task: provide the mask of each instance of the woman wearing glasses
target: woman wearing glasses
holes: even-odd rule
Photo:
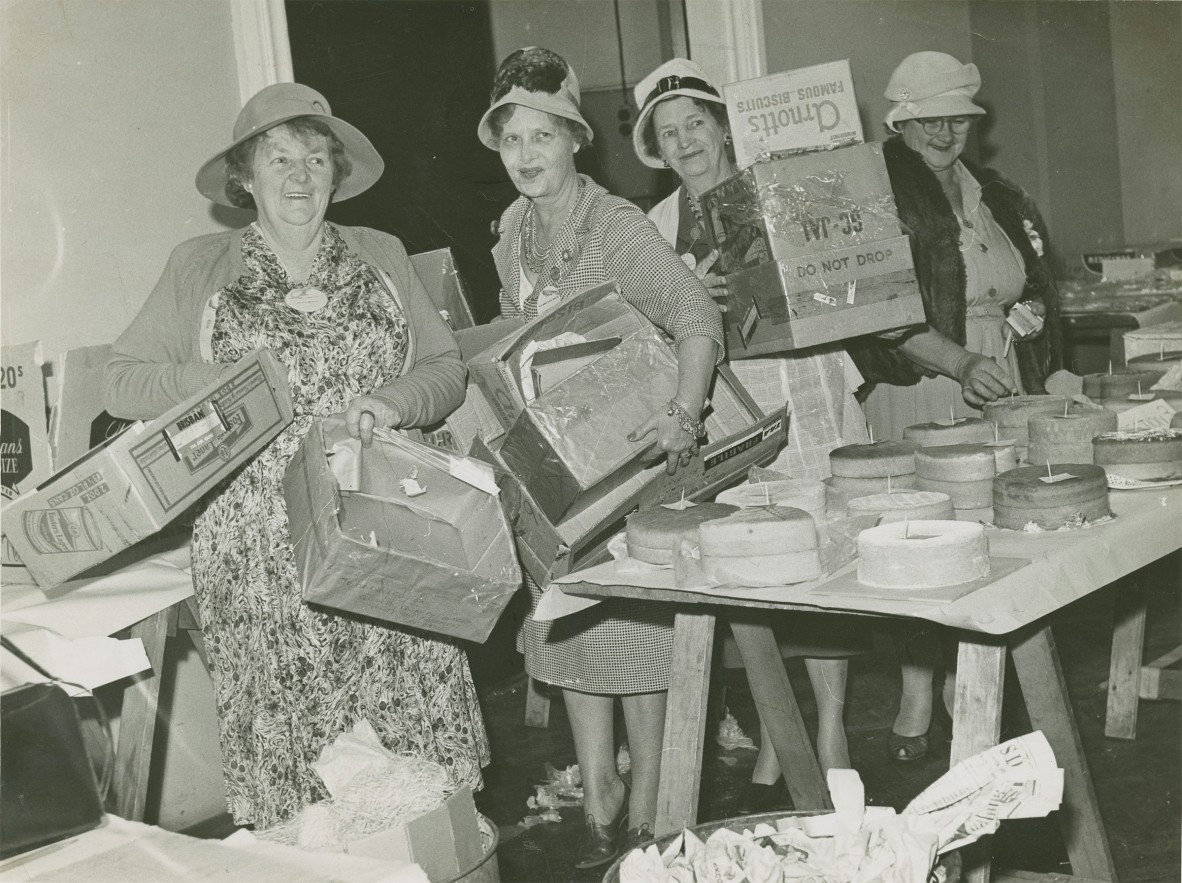
[[[990,170],[978,168],[961,157],[973,123],[987,112],[972,101],[981,84],[977,68],[944,53],[926,51],[905,57],[891,77],[884,95],[894,103],[883,121],[896,136],[884,143],[884,153],[900,219],[910,234],[916,273],[924,301],[927,323],[894,339],[863,339],[849,349],[871,389],[863,407],[877,439],[901,438],[905,426],[951,416],[972,416],[985,403],[1013,393],[1042,394],[1045,377],[1062,366],[1057,290],[1043,250],[1048,234],[1037,208],[1024,190]],[[903,670],[903,696],[888,750],[897,760],[914,760],[926,754],[933,701],[933,671],[940,655],[937,637],[912,635],[908,641]],[[1011,337],[1005,319],[1017,301],[1046,319],[1043,330],[1025,338]],[[951,709],[953,678],[947,677],[944,689],[945,708]]]

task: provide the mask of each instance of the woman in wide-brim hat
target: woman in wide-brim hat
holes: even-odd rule
[[[704,401],[723,342],[720,313],[696,276],[682,262],[639,209],[576,172],[574,154],[591,141],[592,132],[580,113],[578,79],[564,60],[549,50],[529,47],[510,54],[499,67],[492,87],[490,107],[479,123],[478,134],[485,146],[498,151],[507,173],[521,194],[502,215],[493,254],[502,285],[500,300],[503,315],[533,317],[607,278],[616,280],[624,297],[675,339],[679,384],[674,398],[632,433],[632,439],[652,438],[670,473],[689,464],[697,451]],[[580,869],[604,865],[613,859],[622,843],[647,839],[654,823],[664,714],[672,639],[672,615],[667,606],[613,599],[552,623],[526,619],[522,636],[526,669],[533,678],[563,688],[583,781],[587,835],[575,862]],[[615,696],[622,697],[632,762],[631,797],[615,769],[613,713]],[[539,589],[531,582],[531,597],[536,601]]]
[[[982,82],[977,68],[943,52],[925,51],[906,56],[892,74],[884,94],[892,103],[883,122],[893,136],[883,143],[883,152],[900,221],[909,232],[916,275],[924,303],[926,323],[897,339],[863,338],[850,349],[871,388],[864,402],[867,416],[878,438],[897,438],[911,424],[979,415],[982,404],[1013,393],[1043,393],[1045,377],[1062,366],[1057,287],[1045,253],[1048,233],[1035,203],[1023,189],[991,170],[978,167],[963,157],[972,128],[987,112],[974,100]],[[904,644],[902,700],[887,745],[892,758],[902,761],[918,760],[928,752],[933,711],[947,729],[954,692],[953,677],[945,678],[944,702],[933,701],[933,672],[940,662],[939,638],[934,631],[912,631]],[[1046,318],[1043,331],[1022,337],[1007,326],[1006,315],[1018,301]]]
[[[312,420],[342,413],[349,431],[369,445],[374,427],[415,427],[436,423],[463,401],[465,373],[456,345],[396,238],[369,228],[337,226],[324,221],[329,204],[361,193],[379,178],[384,164],[364,134],[332,114],[325,97],[303,85],[287,83],[264,88],[247,103],[234,126],[232,142],[201,167],[196,187],[214,202],[257,210],[256,220],[243,229],[197,237],[178,246],[142,309],[115,344],[106,375],[107,408],[123,417],[152,418],[221,378],[229,365],[257,348],[268,347],[286,368],[295,421],[199,506],[192,537],[193,577],[212,669],[228,806],[236,823],[264,828],[294,816],[302,807],[327,795],[312,766],[325,746],[363,720],[369,720],[388,749],[439,763],[456,785],[479,786],[489,750],[464,651],[453,642],[326,613],[303,604],[282,491],[282,478]]]
[[[730,127],[721,91],[695,62],[677,57],[652,70],[633,90],[638,112],[632,143],[640,161],[653,168],[668,167],[678,175],[681,185],[649,213],[657,228],[718,298],[726,297],[726,276],[717,271],[718,252],[700,206],[702,195],[738,172],[731,151]],[[853,395],[862,381],[847,354],[839,347],[823,347],[765,358],[731,361],[730,368],[766,413],[790,406],[788,442],[770,468],[797,479],[824,479],[830,475],[828,454],[834,447],[868,440],[864,417]],[[818,706],[818,756],[823,770],[850,767],[843,716],[848,657],[868,648],[868,631],[850,617],[819,614],[786,614],[775,622],[782,655],[804,657]],[[788,795],[768,732],[761,722],[761,741],[751,783],[740,795],[736,810],[747,814],[784,807]],[[741,659],[729,637],[724,643],[723,665],[740,667]]]

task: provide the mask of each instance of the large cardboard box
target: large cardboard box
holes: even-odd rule
[[[51,453],[47,429],[47,406],[42,368],[43,360],[40,342],[2,347],[0,351],[0,472],[0,509],[23,493],[33,488],[52,473]],[[0,535],[0,561],[5,569],[5,577],[25,579],[18,554],[8,541],[7,535]]]
[[[290,529],[305,602],[472,641],[484,641],[522,580],[509,528],[492,471],[484,464],[390,433],[377,433],[368,449],[349,436],[342,419],[334,417],[313,423],[283,479]]]
[[[106,365],[111,355],[111,345],[100,345],[69,350],[62,355],[58,402],[55,407],[51,435],[55,468],[60,469],[117,435],[135,421],[111,416],[104,408],[104,377]]]
[[[453,331],[473,327],[475,323],[468,300],[467,291],[456,266],[452,250],[447,247],[410,256],[411,262],[423,283],[432,302]]]
[[[542,392],[521,411],[501,446],[501,457],[550,519],[557,522],[581,498],[601,496],[643,469],[642,455],[651,448],[655,434],[633,442],[628,436],[654,414],[662,412],[677,391],[678,369],[676,354],[654,326],[648,326],[586,362],[580,354],[573,357],[583,367]]]
[[[880,143],[851,146],[837,150],[799,155],[757,164],[703,194],[702,204],[712,228],[726,274],[776,260],[790,260],[903,236]]]
[[[742,169],[786,151],[826,149],[863,142],[863,135],[848,60],[841,60],[724,85],[723,92],[732,134],[737,163]]]
[[[101,562],[164,527],[271,440],[293,419],[285,370],[270,352],[261,349],[239,361],[227,378],[147,424],[139,422],[54,475],[33,492],[23,494],[4,511],[4,524],[17,554],[39,583],[49,588]]]
[[[652,330],[652,323],[637,310],[626,302],[614,281],[608,281],[578,294],[508,334],[468,361],[470,375],[482,390],[503,428],[509,431],[526,404],[526,396],[523,388],[521,366],[522,356],[539,342],[553,339],[562,334],[576,334],[587,340],[602,340],[618,336],[622,342],[636,334]]]
[[[680,499],[703,500],[742,480],[751,466],[770,463],[785,443],[789,417],[782,411],[765,416],[727,368],[717,373],[706,418],[707,442],[688,467],[667,476],[663,458],[634,474],[602,496],[579,501],[557,522],[552,521],[518,479],[510,474],[496,444],[477,439],[473,453],[502,470],[502,496],[517,542],[517,547],[524,569],[543,587],[553,578],[607,559],[606,542],[623,528],[625,515],[640,508]]]
[[[726,322],[728,359],[748,359],[786,350],[802,349],[923,322],[926,316],[914,273],[909,242],[906,236],[789,260],[772,262],[729,274]]]

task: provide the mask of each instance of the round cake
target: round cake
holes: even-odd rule
[[[1132,394],[1149,392],[1152,386],[1164,375],[1166,370],[1121,368],[1111,373],[1086,374],[1083,378],[1083,394],[1094,400],[1104,400],[1112,398],[1123,398]]]
[[[884,524],[862,531],[858,537],[857,580],[867,586],[905,590],[957,585],[986,577],[989,572],[988,546],[982,525],[948,520],[922,520]]]
[[[769,506],[739,509],[727,516],[701,522],[699,526],[700,548],[703,559],[723,557],[756,557],[766,554],[804,551],[818,548],[818,536],[815,521],[810,513],[797,508],[773,505]]]
[[[992,524],[994,520],[994,514],[992,506],[969,509],[959,509],[955,510],[955,519],[959,521],[987,524]]]
[[[954,516],[954,508],[948,494],[926,491],[906,491],[877,494],[850,499],[848,509],[851,515],[881,514],[881,523],[912,520],[952,520]]]
[[[1150,353],[1135,357],[1127,361],[1127,368],[1131,370],[1149,370],[1154,371],[1161,370],[1163,375],[1176,366],[1182,365],[1182,351],[1163,351],[1156,354]]]
[[[922,447],[940,446],[964,443],[985,442],[993,441],[995,436],[993,425],[989,421],[976,417],[970,417],[936,421],[911,425],[903,430],[903,439],[915,442]]]
[[[911,441],[887,441],[847,445],[836,448],[830,452],[831,473],[833,477],[862,479],[867,478],[883,478],[887,476],[899,476],[915,473],[914,456],[919,446]]]
[[[689,539],[696,545],[698,541],[698,528],[702,522],[724,517],[738,511],[737,507],[718,503],[703,503],[680,509],[671,509],[664,506],[656,506],[630,514],[626,519],[625,534],[629,557],[652,564],[672,564],[674,550],[682,539]]]
[[[832,476],[826,480],[828,485],[834,492],[844,495],[846,502],[856,496],[862,496],[878,493],[884,493],[899,489],[914,489],[916,485],[916,475],[913,471],[907,474],[867,478],[852,478],[841,476]]]
[[[1014,440],[1020,457],[1024,456],[1028,443],[1028,419],[1035,413],[1062,413],[1071,400],[1062,396],[1040,395],[1023,395],[999,399],[984,406],[983,411],[984,417],[996,426],[1000,438]]]
[[[1112,432],[1100,434],[1093,439],[1093,454],[1095,464],[1106,472],[1130,479],[1148,481],[1162,481],[1182,478],[1182,428],[1166,428],[1136,431]]]
[[[996,476],[993,483],[994,525],[1007,529],[1023,530],[1029,523],[1046,530],[1073,527],[1111,515],[1108,500],[1107,477],[1102,467],[1084,464],[1051,464],[1050,471],[1052,475],[1069,474],[1073,478],[1045,483],[1048,471],[1045,465],[1021,467]]]
[[[1117,429],[1118,417],[1114,411],[1099,408],[1074,406],[1066,413],[1032,415],[1028,424],[1029,434],[1028,461],[1033,465],[1052,463],[1092,463],[1092,440],[1096,435]]]
[[[707,577],[715,583],[751,587],[760,587],[795,584],[819,578],[822,574],[818,549],[758,556],[702,557],[702,566]]]
[[[916,484],[919,489],[947,494],[951,499],[955,509],[977,509],[990,506],[992,502],[992,481],[996,471],[996,455],[994,449],[982,443],[949,445],[922,449],[916,453]]]
[[[794,507],[809,512],[819,524],[825,521],[825,485],[821,480],[807,479],[788,479],[742,484],[723,491],[717,495],[716,502],[747,508],[775,505]]]

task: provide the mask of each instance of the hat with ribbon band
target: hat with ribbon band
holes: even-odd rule
[[[897,66],[888,83],[884,96],[894,103],[884,118],[884,123],[890,131],[898,132],[897,123],[912,119],[954,116],[984,115],[987,111],[972,101],[982,82],[976,64],[963,64],[953,56],[941,52],[925,51],[909,55]]]
[[[682,96],[721,104],[725,103],[718,90],[709,80],[701,67],[692,61],[682,58],[674,58],[658,67],[634,87],[634,99],[639,111],[633,131],[633,144],[636,155],[647,167],[662,168],[664,164],[661,158],[649,152],[644,142],[644,132],[656,107],[661,101],[678,96]]]

